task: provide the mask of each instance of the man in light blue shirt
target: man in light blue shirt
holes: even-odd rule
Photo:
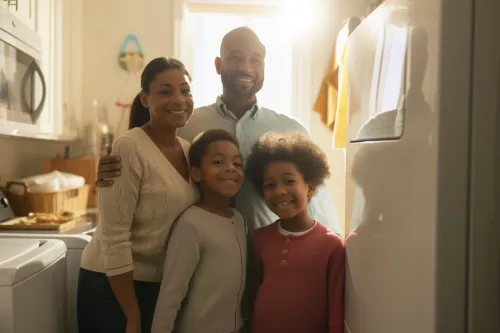
[[[240,27],[229,32],[223,39],[220,50],[220,56],[215,59],[215,66],[223,85],[223,94],[216,99],[214,104],[196,109],[185,127],[179,130],[178,135],[190,142],[201,132],[212,129],[224,129],[233,134],[238,138],[242,155],[244,159],[249,155],[252,146],[265,132],[298,132],[310,137],[306,128],[296,120],[290,117],[266,108],[258,104],[256,94],[263,87],[264,75],[265,46],[260,42],[258,37],[250,28]],[[235,199],[235,206],[247,220],[251,231],[270,224],[279,218],[269,210],[264,201],[257,193],[249,182],[245,182]],[[309,203],[310,216],[340,235],[341,230],[334,204],[326,188],[322,185]],[[121,169],[115,157],[107,156],[101,159],[99,179],[113,178],[112,172]],[[113,182],[105,179],[97,182],[97,186],[110,186]]]

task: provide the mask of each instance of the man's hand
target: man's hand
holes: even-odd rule
[[[120,156],[110,156],[111,150],[111,146],[109,146],[107,150],[107,155],[103,156],[99,161],[97,180],[95,184],[98,187],[108,187],[112,186],[114,182],[111,178],[115,178],[120,176],[121,172],[122,165],[121,164],[121,160]]]

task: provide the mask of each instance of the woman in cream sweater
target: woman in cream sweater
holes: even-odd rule
[[[116,179],[113,186],[100,189],[99,198],[99,224],[91,242],[83,251],[78,291],[78,320],[80,333],[150,333],[154,310],[160,287],[167,240],[173,221],[198,199],[196,187],[190,178],[187,157],[189,144],[177,136],[177,129],[184,126],[193,112],[193,101],[190,88],[191,77],[183,64],[175,59],[156,58],[145,67],[141,77],[141,91],[134,101],[131,112],[135,116],[149,111],[150,121],[144,126],[131,129],[115,140],[111,154],[120,156],[122,163],[122,176]]]

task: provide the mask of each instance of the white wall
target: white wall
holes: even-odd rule
[[[172,16],[172,1],[164,0],[133,1],[111,0],[102,1],[96,0],[84,0],[83,5],[83,87],[82,95],[84,115],[91,116],[92,108],[92,102],[94,98],[108,107],[111,124],[118,124],[122,110],[114,106],[120,92],[129,77],[118,65],[118,53],[127,34],[136,34],[145,54],[145,63],[159,56],[171,56],[173,39]],[[130,76],[129,86],[133,89],[126,89],[131,99],[140,91],[140,75]],[[128,115],[126,121],[128,125]]]
[[[318,114],[312,112],[309,126],[314,140],[325,152],[329,161],[331,176],[326,182],[326,185],[329,190],[335,205],[335,206],[342,229],[345,231],[344,220],[345,222],[345,188],[346,184],[345,179],[345,149],[332,149],[332,132],[322,123]]]
[[[55,157],[57,153],[63,153],[66,143],[42,140],[8,137],[0,137],[0,186],[5,184],[7,181],[35,174],[40,173],[42,168],[42,158]]]

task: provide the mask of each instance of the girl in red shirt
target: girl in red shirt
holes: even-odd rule
[[[248,159],[245,173],[256,189],[263,197],[269,208],[279,217],[275,223],[255,231],[253,239],[253,259],[249,265],[250,275],[248,289],[252,310],[250,329],[251,333],[344,333],[344,265],[345,251],[342,239],[319,222],[310,217],[307,206],[316,189],[329,175],[328,163],[324,152],[307,138],[299,134],[283,134],[267,133],[253,147],[252,152]]]

